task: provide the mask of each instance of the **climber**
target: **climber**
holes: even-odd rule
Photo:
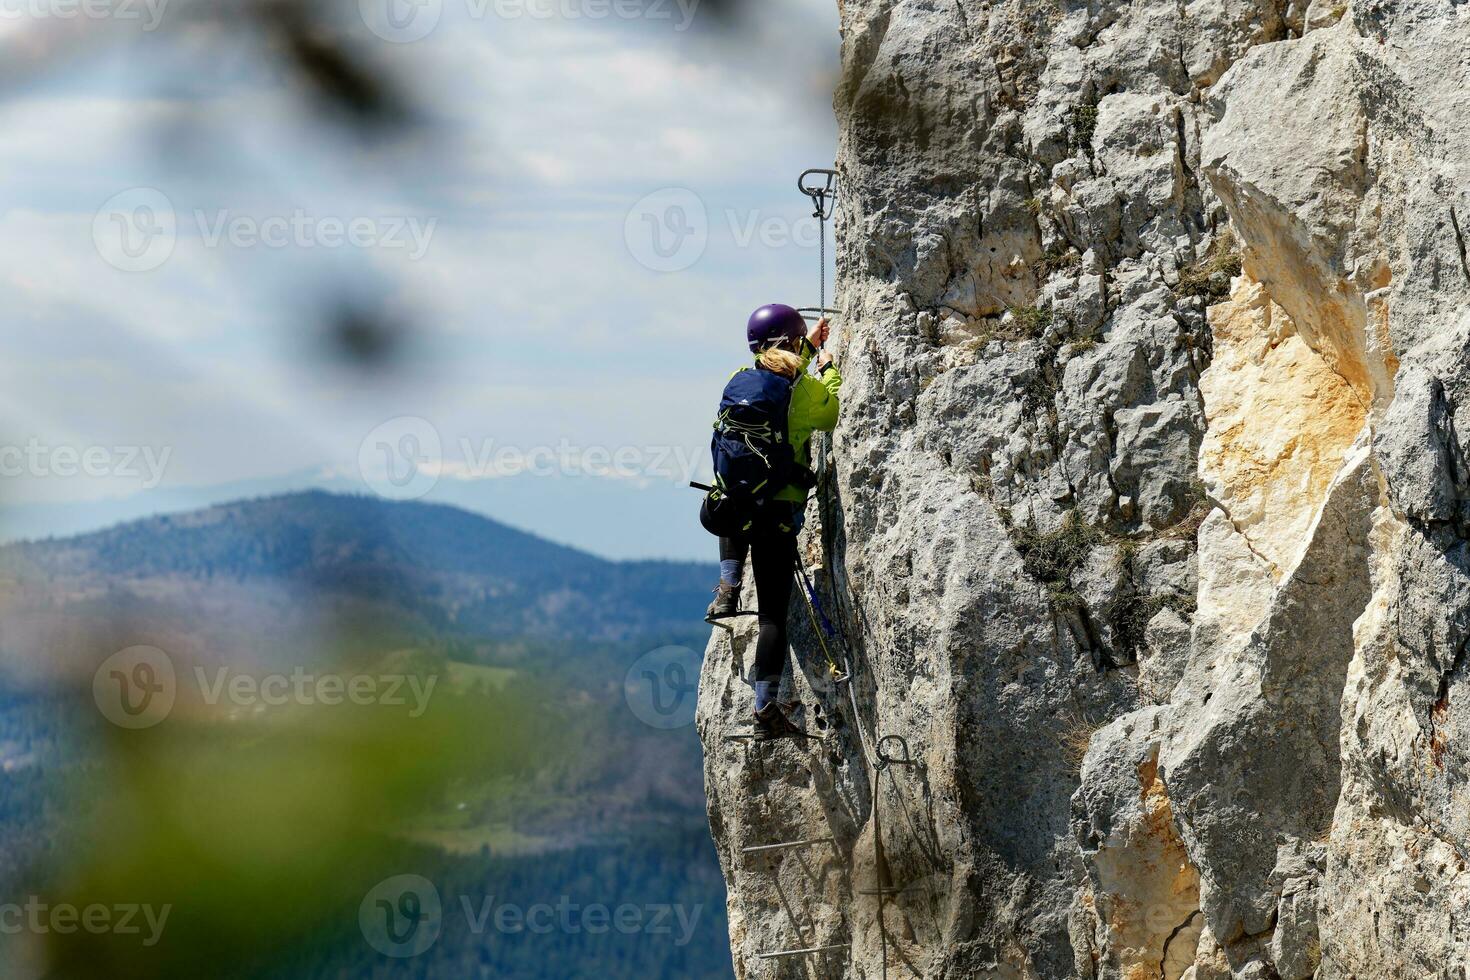
[[[755,693],[755,738],[762,739],[805,735],[789,720],[776,696],[787,653],[787,619],[797,553],[796,536],[803,520],[808,493],[817,481],[809,466],[809,443],[814,431],[832,432],[837,420],[842,379],[830,353],[822,349],[830,329],[826,318],[820,319],[808,333],[802,314],[787,305],[771,304],[754,311],[747,324],[747,341],[756,363],[735,373],[725,388],[711,443],[716,482],[701,508],[701,522],[720,539],[720,580],[706,617],[712,622],[740,614],[739,605],[746,556],[750,556],[757,596],[759,629],[752,682]],[[814,358],[817,375],[807,372]]]

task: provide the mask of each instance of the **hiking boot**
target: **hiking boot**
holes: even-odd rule
[[[753,736],[755,740],[762,741],[786,738],[807,738],[811,737],[808,733],[790,721],[778,702],[773,701],[763,709],[756,711],[754,715]]]
[[[741,589],[739,585],[727,585],[721,582],[715,590],[715,598],[709,606],[707,611],[706,620],[711,621],[737,616],[739,611],[738,607]]]

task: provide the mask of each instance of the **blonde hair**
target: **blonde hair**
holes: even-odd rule
[[[774,346],[762,350],[758,356],[758,361],[762,367],[789,378],[797,378],[804,368],[804,359],[799,355],[782,347]]]

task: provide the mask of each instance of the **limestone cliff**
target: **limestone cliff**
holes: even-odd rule
[[[843,4],[838,297],[845,403],[802,552],[841,631],[853,689],[832,683],[811,628],[798,632],[789,691],[827,741],[758,745],[724,738],[747,721],[750,626],[712,637],[700,686],[710,823],[730,884],[731,941],[739,977],[1112,978],[1461,978],[1470,955],[1470,688],[1464,654],[1470,637],[1470,464],[1457,434],[1470,398],[1470,163],[1470,6],[1450,0],[1100,0],[1035,4],[1015,0],[848,0]],[[744,848],[814,839],[805,847],[745,854]],[[765,960],[761,953],[831,946],[827,951]]]

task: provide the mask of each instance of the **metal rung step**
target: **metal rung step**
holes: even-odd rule
[[[760,959],[765,960],[817,954],[842,949],[849,949],[851,944],[836,944],[830,945],[758,954]]]
[[[835,844],[835,838],[831,836],[822,837],[774,844],[749,847],[742,849],[742,854],[754,854],[801,848],[829,843]]]
[[[772,739],[771,742],[790,741],[828,741],[828,736],[809,734],[799,736],[792,736],[779,739]],[[725,741],[753,741],[755,737],[753,732],[748,731],[722,735]]]
[[[758,612],[750,610],[740,610],[732,616],[716,618],[705,618],[706,623],[712,626],[733,632],[734,626],[731,621],[740,617],[757,616]]]

